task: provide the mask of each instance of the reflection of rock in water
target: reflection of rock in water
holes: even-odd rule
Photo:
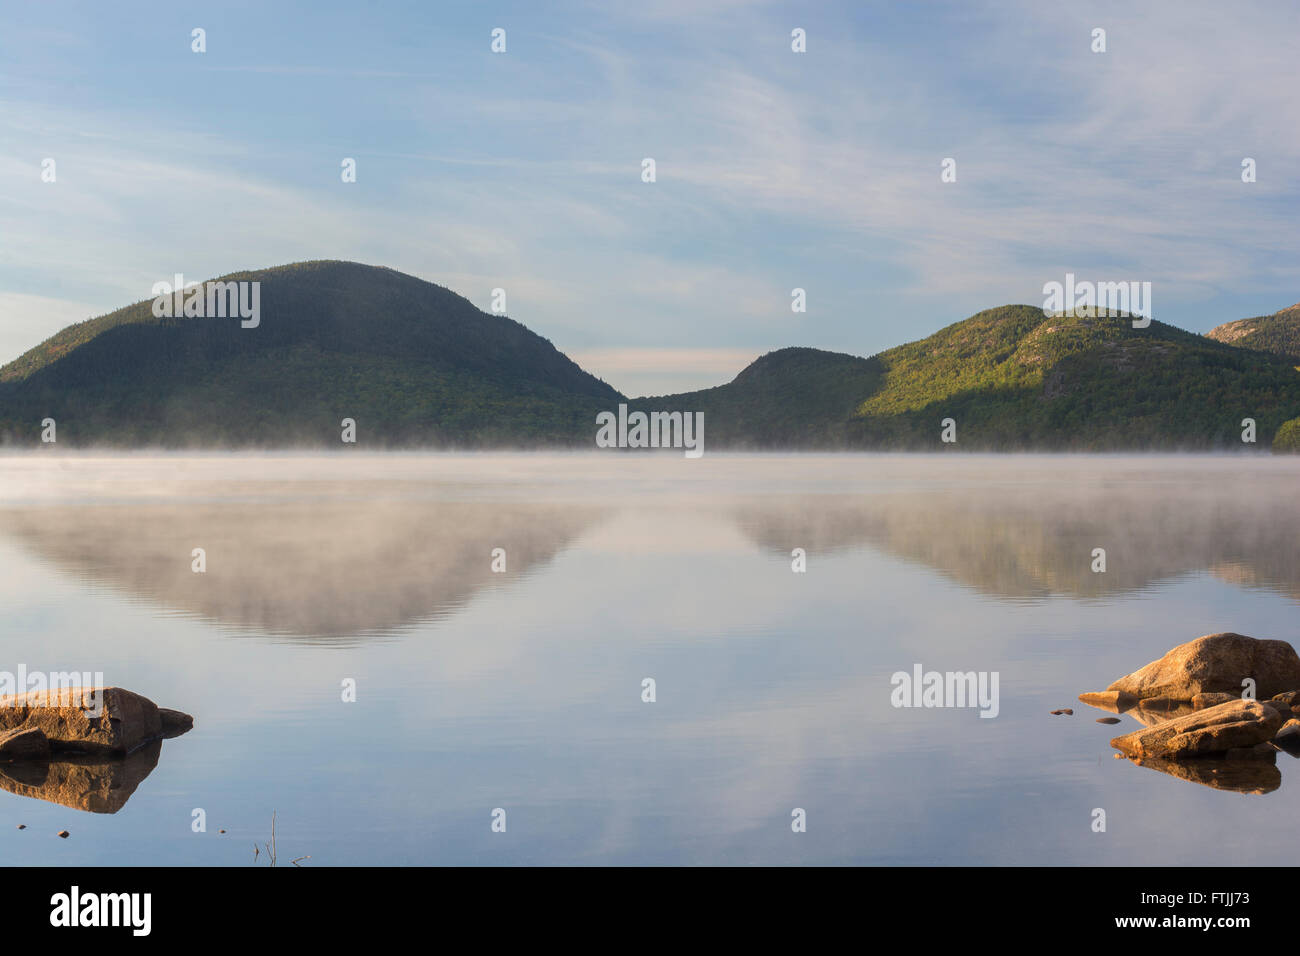
[[[1195,713],[1195,709],[1190,701],[1177,701],[1170,706],[1157,709],[1145,708],[1139,705],[1118,712],[1132,718],[1144,726],[1150,727]]]
[[[597,509],[579,506],[475,502],[432,502],[415,497],[379,499],[383,483],[333,488],[329,499],[294,497],[272,502],[218,501],[79,506],[0,512],[0,527],[58,567],[151,600],[228,625],[297,638],[334,642],[383,633],[458,609],[483,587],[503,586],[554,557],[601,515]],[[505,549],[508,573],[492,573],[492,549]],[[197,547],[206,550],[206,573],[193,573],[191,551]]]
[[[1134,764],[1216,789],[1253,794],[1264,794],[1278,789],[1281,784],[1281,773],[1273,760],[1256,758],[1248,759],[1232,759],[1216,757],[1200,757],[1195,759],[1177,760],[1158,758],[1132,759]]]
[[[125,757],[111,758],[58,754],[52,759],[23,760],[0,764],[0,788],[21,796],[30,797],[93,813],[116,813],[122,808],[141,782],[150,774],[157,764],[162,744],[156,740]]]
[[[1062,594],[1081,598],[1137,590],[1182,573],[1205,571],[1231,583],[1277,591],[1300,601],[1300,514],[1285,475],[1248,475],[1237,484],[1160,482],[1086,483],[1070,481],[937,487],[932,490],[793,498],[769,497],[733,509],[740,527],[758,546],[786,555],[796,546],[815,552],[869,546],[940,571],[964,585],[1008,599]],[[1106,549],[1106,573],[1093,572],[1093,548]]]

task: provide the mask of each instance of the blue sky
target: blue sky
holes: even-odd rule
[[[449,287],[487,309],[493,287],[506,289],[509,313],[628,394],[652,394],[725,382],[757,354],[794,343],[869,355],[998,304],[1043,302],[1042,285],[1073,271],[1080,279],[1152,281],[1155,318],[1197,331],[1299,302],[1300,129],[1293,86],[1300,8],[1292,4],[1104,3],[801,4],[706,0],[653,3],[20,3],[2,0],[0,19],[0,361],[6,361],[66,325],[147,297],[153,284],[180,271],[190,280],[305,259],[338,258],[387,265]],[[342,158],[357,159],[357,183],[340,182]],[[792,288],[807,289],[807,313],[790,312]],[[190,52],[192,28],[207,30],[207,53]],[[1241,182],[1242,157],[1257,160],[1258,182]],[[640,182],[642,158],[656,159],[657,183]],[[957,160],[957,182],[939,181],[944,157]],[[807,30],[807,53],[790,51],[793,28]],[[506,29],[506,53],[489,51],[494,27]],[[1107,53],[1090,50],[1093,28],[1107,30]],[[57,182],[41,182],[42,159],[56,159]]]

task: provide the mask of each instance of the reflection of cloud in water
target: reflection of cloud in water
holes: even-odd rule
[[[353,486],[340,498],[256,502],[201,500],[160,504],[153,502],[63,506],[0,512],[0,528],[56,567],[158,603],[232,627],[321,642],[340,642],[388,633],[457,610],[481,588],[503,586],[547,562],[601,516],[598,509],[579,506],[382,498],[383,484]],[[492,549],[506,550],[507,573],[491,571]],[[207,573],[192,572],[192,549],[205,548]]]

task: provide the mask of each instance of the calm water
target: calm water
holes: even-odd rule
[[[1226,630],[1300,643],[1300,461],[1268,458],[877,456],[642,457],[616,455],[0,456],[0,670],[103,671],[106,680],[195,715],[195,729],[128,768],[92,768],[80,777],[116,796],[118,812],[94,814],[0,789],[0,851],[8,864],[178,864],[251,866],[275,815],[279,862],[310,854],[307,865],[521,863],[1292,864],[1300,834],[1300,761],[1279,755],[1280,788],[1260,795],[1221,791],[1112,758],[1109,738],[1139,725],[1102,726],[1076,699],[1199,635]],[[999,672],[1000,716],[982,720],[975,709],[894,709],[889,676],[919,663],[927,670]],[[807,833],[790,832],[794,807],[807,811]],[[807,573],[791,572],[792,549],[807,550]],[[206,549],[207,573],[191,572],[192,549]],[[1107,549],[1107,573],[1090,571],[1096,547]],[[1095,807],[1107,810],[1107,833],[1090,830]],[[506,809],[507,832],[490,831],[496,807]],[[493,548],[506,550],[506,572],[491,571]],[[645,677],[656,680],[656,702],[641,702]],[[207,832],[192,832],[193,809],[206,811]],[[356,680],[356,702],[342,701],[343,680]]]

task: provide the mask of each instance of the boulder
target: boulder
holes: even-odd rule
[[[1300,658],[1290,644],[1276,640],[1261,640],[1233,633],[1221,633],[1204,636],[1173,648],[1161,658],[1114,682],[1107,690],[1140,698],[1167,697],[1177,700],[1190,700],[1201,693],[1241,693],[1243,679],[1252,678],[1256,683],[1256,696],[1269,697],[1300,686]]]
[[[1273,709],[1253,700],[1236,700],[1199,711],[1112,739],[1111,746],[1132,758],[1160,757],[1181,758],[1223,753],[1236,748],[1249,748],[1273,738],[1282,724],[1282,717]]]
[[[1279,752],[1285,753],[1294,758],[1300,758],[1300,735],[1294,734],[1289,734],[1283,737],[1277,738],[1273,741],[1273,745],[1277,748]]]
[[[1300,707],[1300,691],[1292,690],[1280,694],[1274,695],[1270,700],[1282,703],[1293,709]]]
[[[1284,722],[1293,716],[1293,711],[1285,704],[1275,699],[1260,701],[1267,707],[1272,708],[1280,714]]]
[[[49,740],[39,728],[30,728],[20,728],[12,731],[0,732],[0,759],[40,757],[47,756],[50,751]]]
[[[158,708],[163,737],[173,737],[184,733],[193,728],[193,716],[168,708]]]
[[[1090,706],[1113,712],[1120,712],[1130,709],[1137,704],[1137,699],[1129,695],[1120,693],[1116,691],[1092,692],[1080,694],[1078,698],[1081,702]]]
[[[75,687],[0,697],[0,732],[22,729],[39,729],[46,737],[52,750],[81,752],[91,754],[125,754],[164,734],[158,707],[147,698],[118,687],[98,688]]]

